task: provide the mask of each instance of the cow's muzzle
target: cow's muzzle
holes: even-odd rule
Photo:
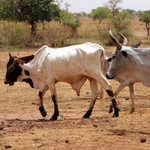
[[[107,74],[106,73],[106,78],[109,79],[114,79],[114,77],[111,77]]]
[[[10,86],[14,85],[14,82],[9,82],[6,80],[5,79],[4,84],[9,84]]]

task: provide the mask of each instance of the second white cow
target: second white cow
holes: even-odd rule
[[[124,68],[126,69],[123,69],[121,73],[117,74],[113,79],[119,82],[120,82],[120,84],[118,88],[116,90],[114,94],[116,98],[117,96],[121,90],[127,86],[129,87],[130,99],[132,100],[131,111],[132,112],[136,111],[135,110],[134,103],[134,91],[133,84],[137,82],[140,82],[137,78],[133,73],[133,69],[128,68]],[[103,67],[102,71],[105,76],[109,68],[111,62],[113,58],[108,58],[105,54],[105,58]],[[120,45],[124,46],[127,45],[128,42],[127,38],[123,35],[119,33],[118,33],[123,39],[123,43]],[[100,97],[101,101],[104,101],[104,96],[103,89],[101,86],[100,93]],[[134,45],[131,46],[131,48],[138,48],[140,44],[141,43]],[[110,109],[109,111],[111,114],[113,106],[111,105],[110,104]]]
[[[123,84],[121,84],[115,93],[117,93],[118,94],[124,87],[128,85],[130,90],[130,95],[132,102],[132,107],[131,112],[135,111],[134,110],[134,95],[133,84],[137,82],[140,82],[145,86],[149,87],[150,85],[150,65],[149,61],[150,57],[150,48],[140,48],[128,47],[120,44],[116,38],[112,35],[111,31],[110,30],[110,35],[116,46],[116,48],[112,54],[112,60],[111,62],[108,70],[106,76],[109,79],[115,79],[118,77],[125,77],[123,78],[117,78],[122,82],[123,80]]]

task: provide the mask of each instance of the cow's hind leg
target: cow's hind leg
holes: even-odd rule
[[[96,80],[91,78],[90,80],[91,94],[91,101],[90,106],[88,110],[84,116],[82,117],[85,118],[89,118],[91,116],[93,108],[94,108],[94,105],[96,101],[99,91],[98,89],[98,85]]]
[[[43,117],[46,117],[46,113],[47,114],[44,108],[43,103],[43,97],[45,93],[48,89],[48,86],[46,86],[44,90],[40,90],[39,93],[39,97],[40,99],[39,104],[39,108],[40,112]]]

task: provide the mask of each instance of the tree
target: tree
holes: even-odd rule
[[[49,22],[55,16],[60,17],[60,13],[59,9],[57,5],[52,3],[54,1],[52,0],[1,0],[3,1],[2,14],[2,19],[13,20],[18,21],[22,22],[20,21],[28,22],[31,26],[31,35],[37,34],[36,33],[37,29],[36,28],[36,23],[40,21],[44,22],[44,20]]]
[[[132,9],[126,9],[126,11],[127,11],[131,14],[135,13],[134,12],[134,10]]]
[[[117,14],[118,14],[120,9],[122,8],[117,6],[119,2],[120,3],[123,1],[121,0],[107,0],[109,1],[105,3],[105,6],[109,8],[111,10],[113,17]]]
[[[150,24],[150,9],[149,11],[145,11],[145,13],[140,17],[139,21],[141,21],[145,23],[147,31],[147,36],[149,36]]]
[[[109,12],[109,9],[106,7],[97,7],[97,9],[93,9],[91,13],[91,17],[93,20],[97,20],[95,19],[99,20],[99,22],[100,24],[102,20],[106,18]]]
[[[70,13],[66,10],[65,10],[61,12],[61,20],[63,24],[68,26],[71,27],[72,33],[72,37],[74,34],[75,32],[76,34],[77,28],[81,26],[81,23],[78,17],[75,17],[73,13]]]
[[[134,16],[130,15],[131,14],[127,11],[125,10],[121,12],[112,19],[112,23],[114,27],[115,28],[119,30],[119,31],[122,30],[129,28],[128,27],[131,23],[131,18]]]

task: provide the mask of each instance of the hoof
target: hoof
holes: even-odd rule
[[[112,117],[119,117],[119,114],[115,114],[115,112]]]
[[[46,117],[47,113],[45,110],[41,113],[43,117]]]
[[[90,116],[85,114],[82,118],[86,119],[89,118],[90,118]]]
[[[136,111],[134,110],[136,109],[132,108],[130,113],[132,113]]]
[[[110,105],[109,112],[110,113],[114,112],[113,111],[113,105]]]
[[[90,118],[91,113],[90,113],[87,111],[85,115],[84,114],[83,118]]]
[[[119,113],[120,109],[118,107],[117,109],[116,107],[115,112],[112,117],[119,117]]]
[[[51,121],[56,121],[57,120],[57,116],[55,116],[53,115],[50,120]]]
[[[45,107],[40,107],[39,109],[42,116],[45,117],[46,117],[47,114],[44,108]]]
[[[109,113],[112,113],[113,111],[113,109],[109,109]]]

